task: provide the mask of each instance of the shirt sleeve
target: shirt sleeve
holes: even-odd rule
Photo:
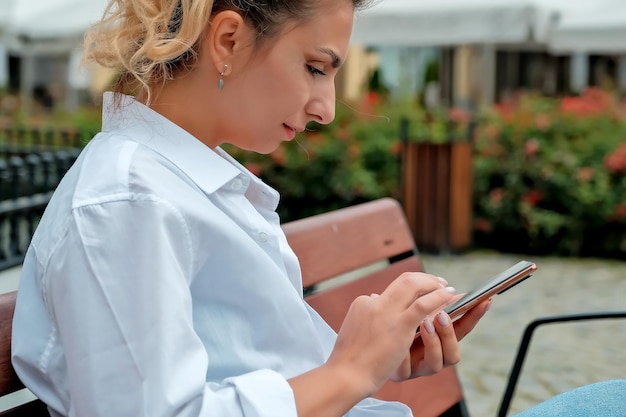
[[[74,208],[72,220],[66,235],[56,249],[44,276],[44,289],[64,352],[67,366],[67,387],[72,416],[81,417],[202,416],[289,417],[297,415],[292,391],[284,377],[270,370],[261,370],[228,379],[218,384],[207,384],[206,376],[210,371],[210,360],[202,342],[194,330],[192,316],[192,300],[189,288],[194,255],[189,229],[182,214],[170,204],[155,197],[129,195]]]

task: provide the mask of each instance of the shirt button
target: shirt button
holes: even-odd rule
[[[241,180],[239,179],[235,179],[231,184],[232,189],[236,191],[240,190],[242,188],[243,184]]]
[[[258,235],[258,240],[263,243],[267,242],[268,238],[268,234],[265,232],[259,232]]]

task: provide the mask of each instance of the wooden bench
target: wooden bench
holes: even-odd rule
[[[423,267],[412,234],[401,207],[396,200],[386,198],[286,223],[283,227],[290,245],[298,256],[301,265],[307,301],[334,329],[338,330],[351,303],[358,296],[364,294],[379,293],[403,271],[422,271]],[[376,398],[399,401],[410,406],[415,417],[428,417],[443,416],[448,417],[467,416],[461,385],[454,367],[450,367],[433,376],[397,383],[389,382],[377,393]]]
[[[422,267],[411,233],[400,206],[394,199],[383,199],[292,222],[284,225],[284,230],[302,265],[304,285],[308,288],[315,286],[320,288],[331,278],[366,267],[377,269],[355,280],[307,296],[307,300],[335,329],[339,327],[350,304],[358,295],[381,291],[403,271],[420,271]],[[435,376],[401,383],[389,383],[376,395],[381,398],[400,401],[411,406],[416,417],[459,416],[463,406],[461,387],[454,368],[449,368]],[[11,326],[16,293],[0,294],[0,397],[23,388],[11,365],[10,355]],[[44,405],[36,400],[7,412],[0,412],[0,416],[23,416],[36,417],[48,415]]]
[[[0,398],[23,389],[23,385],[17,376],[11,364],[10,350],[11,346],[11,334],[13,313],[15,305],[16,292],[9,292],[11,293],[0,294]],[[0,411],[0,416],[5,417],[49,417],[46,406],[40,400],[33,400],[10,410],[4,411]]]

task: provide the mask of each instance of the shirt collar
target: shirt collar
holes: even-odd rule
[[[236,167],[247,176],[250,180],[249,186],[246,192],[247,197],[274,211],[276,210],[279,203],[280,196],[278,192],[253,174],[233,157],[225,151],[219,147],[215,149],[215,151],[234,166]]]
[[[132,97],[116,93],[106,92],[103,97],[103,113],[102,132],[115,130],[150,148],[183,170],[205,193],[210,194],[222,187],[242,173],[242,169],[231,163],[186,131],[155,111],[137,101]]]

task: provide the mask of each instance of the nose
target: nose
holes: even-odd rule
[[[306,111],[313,121],[322,124],[329,124],[334,120],[335,114],[335,84],[333,80],[332,82],[325,83],[323,87],[318,90],[317,94],[313,94],[306,107]]]

